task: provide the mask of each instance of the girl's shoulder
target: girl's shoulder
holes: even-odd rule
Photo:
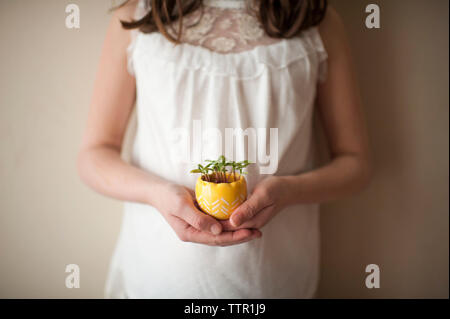
[[[133,20],[137,18],[139,12],[143,12],[146,10],[145,7],[145,2],[142,0],[128,0],[121,5],[115,8],[113,12],[113,17],[117,18],[122,21],[129,21]]]
[[[327,52],[330,53],[343,49],[347,42],[346,37],[346,33],[344,24],[343,20],[336,10],[332,6],[328,6],[327,11],[323,20],[318,27],[318,30]]]

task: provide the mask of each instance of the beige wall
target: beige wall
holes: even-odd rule
[[[323,269],[319,297],[448,297],[448,15],[448,1],[442,0],[376,1],[382,7],[382,30],[370,31],[363,27],[364,7],[370,1],[335,1],[335,6],[345,19],[354,50],[368,119],[377,173],[371,187],[357,197],[326,205],[322,215]],[[108,264],[120,227],[121,203],[95,194],[80,183],[75,170],[75,158],[86,116],[97,62],[108,18],[109,0],[74,0],[81,8],[81,30],[67,30],[64,25],[66,0],[0,0],[1,75],[0,82],[0,200],[0,297],[101,297]],[[364,289],[365,265],[375,263],[381,266],[381,290]],[[81,289],[65,289],[65,264],[78,263],[81,268]]]
[[[81,10],[81,30],[68,30],[65,26],[65,7],[70,1],[52,0],[0,0],[1,71],[0,96],[1,163],[0,168],[1,217],[0,232],[0,297],[102,297],[105,274],[120,224],[121,204],[95,194],[80,183],[75,168],[75,159],[86,117],[97,63],[108,20],[109,0],[77,0]],[[76,263],[81,267],[81,289],[65,289],[65,264]]]
[[[353,46],[370,131],[376,175],[370,188],[355,198],[327,205],[323,208],[322,221],[323,243],[321,297],[412,297],[448,297],[448,255],[449,251],[448,220],[449,105],[448,90],[448,1],[434,0],[382,1],[334,0],[333,4],[345,20]],[[376,31],[367,29],[363,26],[365,6],[373,1],[381,6],[381,30]],[[367,290],[364,286],[365,266],[371,263],[379,264],[381,271],[381,290]]]

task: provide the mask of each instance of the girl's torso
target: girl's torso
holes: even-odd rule
[[[137,91],[137,130],[132,153],[132,163],[143,169],[193,189],[196,178],[188,172],[204,159],[213,159],[223,154],[234,160],[248,159],[256,163],[249,168],[248,185],[249,194],[259,180],[271,174],[284,175],[297,174],[314,168],[313,122],[314,104],[317,83],[324,79],[326,71],[326,54],[317,27],[304,31],[301,36],[293,39],[275,39],[267,37],[256,19],[241,6],[243,1],[208,1],[203,15],[195,13],[186,18],[187,23],[200,22],[183,33],[183,43],[175,46],[159,33],[146,34],[137,32],[129,49],[129,70],[135,75]],[[281,213],[262,229],[263,237],[248,243],[229,247],[213,247],[181,242],[154,207],[126,202],[123,226],[108,280],[107,295],[112,297],[187,298],[293,298],[312,297],[318,277],[319,238],[317,205],[304,205],[292,206]]]

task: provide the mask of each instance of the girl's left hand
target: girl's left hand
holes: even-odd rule
[[[244,228],[254,228],[259,229],[265,225],[287,205],[289,192],[288,187],[282,177],[278,176],[271,176],[264,179],[256,185],[250,197],[240,206],[235,210],[229,220],[220,221],[224,230],[234,230]]]

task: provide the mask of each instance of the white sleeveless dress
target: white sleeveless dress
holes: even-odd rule
[[[298,174],[314,168],[313,117],[317,83],[325,79],[327,55],[316,27],[307,30],[298,38],[286,40],[268,38],[244,6],[245,0],[208,0],[199,23],[186,30],[183,43],[175,46],[159,33],[146,34],[136,31],[129,49],[129,70],[136,77],[137,93],[137,130],[132,151],[132,164],[162,177],[193,189],[197,177],[189,173],[201,160],[218,157],[224,151],[216,135],[213,140],[197,134],[211,129],[225,136],[225,128],[253,129],[260,135],[265,132],[267,145],[266,154],[277,151],[278,161],[273,174],[280,175]],[[226,247],[216,247],[180,241],[174,232],[157,210],[151,206],[129,202],[125,204],[122,228],[110,267],[105,293],[108,298],[313,298],[319,276],[319,224],[318,205],[298,205],[287,208],[262,228],[262,238],[238,245]],[[247,178],[249,194],[258,181],[268,176],[262,173],[267,165],[258,157]],[[278,147],[272,151],[269,145],[269,128],[278,128]],[[249,158],[244,144],[237,143],[234,160]],[[138,7],[137,16],[145,15],[145,7],[142,2]],[[200,17],[193,12],[192,16],[191,20]]]

